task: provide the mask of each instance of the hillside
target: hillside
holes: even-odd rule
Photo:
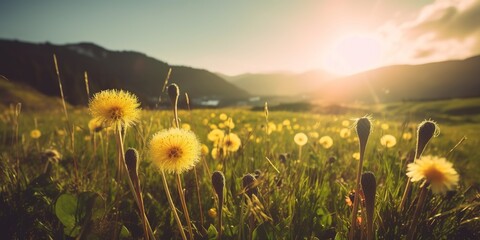
[[[387,102],[407,100],[417,100],[436,99],[457,98],[476,97],[480,96],[480,56],[461,60],[449,61],[419,65],[398,65],[385,67],[361,73],[331,81],[327,84],[311,94],[317,99],[333,102],[350,102],[354,101],[369,102]]]
[[[0,40],[0,74],[15,82],[23,83],[32,87],[42,93],[49,96],[58,96],[59,90],[52,57],[55,52],[58,59],[66,100],[73,104],[86,104],[88,100],[85,88],[84,71],[88,71],[90,92],[93,93],[105,89],[116,88],[129,90],[136,94],[144,104],[153,106],[158,100],[169,68],[173,68],[169,82],[177,83],[181,87],[181,91],[188,93],[193,102],[199,102],[204,99],[217,99],[230,102],[247,98],[249,94],[214,74],[205,70],[182,66],[172,66],[141,53],[126,51],[111,51],[90,43],[68,44],[69,45],[35,44],[16,41]]]
[[[227,75],[223,77],[228,80],[238,87],[241,88],[254,95],[263,96],[290,96],[302,94],[311,90],[319,87],[327,81],[333,78],[331,75],[321,71],[310,71],[298,74],[294,73],[283,72],[273,73],[265,73],[251,74],[251,73],[228,77]]]

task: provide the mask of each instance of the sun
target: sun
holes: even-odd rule
[[[382,44],[379,38],[370,34],[350,34],[338,39],[328,51],[324,60],[324,69],[336,75],[349,75],[377,67],[380,63],[382,55]]]

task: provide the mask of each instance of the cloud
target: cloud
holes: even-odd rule
[[[385,61],[388,63],[417,63],[466,58],[480,53],[480,0],[438,0],[433,3],[424,7],[411,19],[405,20],[401,22],[389,22],[383,25],[379,30],[379,34],[383,37],[385,45]]]

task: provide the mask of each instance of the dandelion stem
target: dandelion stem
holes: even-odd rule
[[[184,232],[181,221],[176,210],[176,208],[173,202],[170,191],[169,190],[167,182],[164,171],[162,170],[161,169],[162,180],[166,193],[168,201],[174,215],[175,219],[177,223],[177,226],[181,235],[183,240],[187,240],[187,238]]]
[[[138,196],[140,195],[140,189],[138,189],[138,193],[136,191],[131,178],[127,175],[126,179],[131,192],[137,205],[144,229],[145,239],[150,239],[154,240],[155,238],[147,217],[145,213],[143,202]],[[117,140],[119,155],[119,164],[120,176],[122,176],[123,171],[128,172],[128,168],[126,164],[124,151],[123,140],[121,131],[117,128],[116,135]]]
[[[194,165],[194,171],[196,187],[198,202],[200,214],[201,229],[203,233],[204,231],[203,232],[204,227],[204,218],[202,205],[200,193],[199,181],[197,171],[197,169]]]
[[[420,213],[425,203],[426,197],[428,192],[428,188],[429,183],[427,181],[423,183],[421,187],[417,204],[409,229],[406,240],[411,240],[415,239],[416,234],[416,230],[419,220]]]
[[[188,231],[189,231],[190,239],[194,240],[193,239],[193,231],[190,218],[187,207],[184,193],[182,188],[182,184],[180,174],[177,173],[176,176],[177,183],[177,187],[179,194],[182,206],[187,223]]]

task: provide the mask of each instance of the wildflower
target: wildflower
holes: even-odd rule
[[[187,123],[183,123],[182,125],[181,123],[181,128],[185,130],[191,130],[191,126]]]
[[[208,146],[207,146],[204,144],[202,144],[201,147],[201,152],[202,156],[207,156],[209,152],[209,150]]]
[[[228,116],[224,113],[222,113],[219,115],[219,119],[223,121],[227,120]]]
[[[208,210],[208,215],[212,218],[216,218],[217,216],[217,210],[214,208],[212,208]]]
[[[387,135],[382,136],[380,140],[382,146],[384,146],[388,148],[390,148],[396,145],[397,142],[395,137],[392,135],[387,134]]]
[[[333,139],[329,136],[322,136],[319,140],[318,142],[322,145],[323,148],[328,149],[331,147],[332,147],[333,143]]]
[[[212,148],[211,155],[214,160],[217,160],[219,158],[221,153],[218,148],[214,147],[216,148]]]
[[[356,152],[352,154],[352,157],[356,160],[360,160],[360,153],[358,152]]]
[[[241,141],[237,134],[231,133],[230,133],[224,137],[223,143],[223,147],[224,147],[226,151],[235,152],[239,149],[241,145]]]
[[[389,129],[389,125],[387,123],[383,123],[382,125],[381,123],[381,129],[384,130],[388,130]]]
[[[32,130],[30,133],[30,137],[34,139],[37,139],[41,137],[41,135],[42,135],[40,130],[36,129]]]
[[[58,162],[60,161],[62,157],[60,153],[57,150],[53,149],[48,149],[44,151],[42,155],[43,157],[54,162]]]
[[[298,124],[294,124],[293,127],[294,130],[296,130],[300,129],[300,125]]]
[[[94,118],[90,120],[88,124],[88,127],[91,133],[96,132],[98,132],[102,130],[102,124],[99,120],[99,119]]]
[[[347,127],[351,124],[350,123],[348,120],[343,120],[342,122],[342,126]]]
[[[140,113],[138,100],[136,96],[126,91],[120,90],[105,90],[95,94],[89,104],[89,108],[91,115],[102,123],[108,126],[113,126],[115,130],[119,130],[123,127],[127,127],[138,121]]]
[[[235,124],[232,119],[233,118],[228,118],[228,120],[224,122],[224,124],[226,127],[230,129],[234,129],[235,128]]]
[[[196,136],[193,132],[182,129],[173,128],[161,131],[154,135],[150,142],[150,152],[154,164],[162,170],[166,170],[168,172],[175,172],[179,174],[192,168],[199,160],[201,150],[201,146]]]
[[[411,181],[414,182],[424,179],[430,184],[433,193],[439,193],[443,194],[450,190],[454,189],[457,184],[459,180],[459,176],[455,169],[453,168],[453,164],[449,162],[444,158],[440,158],[435,156],[424,156],[417,160],[413,163],[408,164],[407,169],[406,175],[411,178]]]
[[[302,146],[306,144],[308,140],[308,138],[306,134],[302,133],[297,133],[294,137],[294,141],[297,145]]]
[[[342,128],[339,133],[341,138],[348,138],[351,134],[351,133],[350,129],[346,128]]]
[[[213,129],[218,129],[218,126],[214,124],[211,124],[209,125],[210,129],[215,130]]]
[[[412,133],[408,132],[406,132],[402,134],[402,138],[405,140],[410,140],[412,137]]]
[[[208,126],[209,120],[206,118],[202,120],[202,124],[206,126],[207,124]]]
[[[290,120],[286,119],[281,123],[285,126],[289,126],[291,124]]]
[[[218,140],[223,138],[224,136],[224,131],[219,129],[213,129],[207,136],[208,140],[214,142],[218,141]]]
[[[269,135],[273,132],[277,130],[277,125],[274,123],[269,122],[267,126],[267,134]]]
[[[57,135],[60,136],[65,136],[66,134],[65,130],[61,129],[58,129],[56,132]]]
[[[308,135],[309,137],[314,138],[318,138],[319,136],[320,135],[316,132],[309,132]]]

